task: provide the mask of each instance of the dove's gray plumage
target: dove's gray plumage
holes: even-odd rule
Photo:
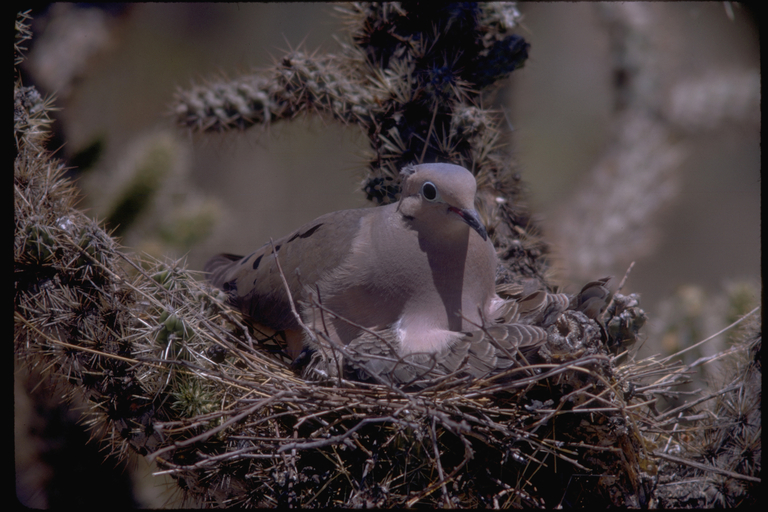
[[[304,341],[320,352],[327,352],[331,345],[345,346],[357,354],[370,354],[371,359],[362,363],[368,373],[377,373],[386,381],[405,382],[418,376],[419,369],[391,363],[392,358],[424,363],[441,374],[464,370],[476,376],[510,366],[519,348],[535,347],[547,338],[544,329],[531,325],[508,325],[513,320],[539,315],[545,324],[568,306],[568,299],[537,291],[517,301],[503,301],[495,291],[496,253],[474,207],[476,184],[474,176],[461,166],[446,164],[424,164],[405,167],[400,202],[382,207],[339,211],[324,215],[293,232],[243,258],[225,254],[214,257],[204,267],[212,284],[227,292],[230,302],[256,323],[287,332],[289,341],[300,339],[300,326],[290,308],[289,297],[274,258],[276,253],[286,281],[304,323],[318,334],[316,344],[304,336]],[[294,341],[289,353],[295,358],[300,348]],[[375,358],[378,352],[391,361]]]

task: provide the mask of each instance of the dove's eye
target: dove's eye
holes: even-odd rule
[[[438,200],[438,192],[436,186],[432,182],[426,181],[422,186],[421,193],[424,198],[428,201],[432,202]]]

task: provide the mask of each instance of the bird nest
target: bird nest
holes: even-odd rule
[[[625,402],[626,373],[616,368],[606,350],[591,338],[574,352],[566,353],[553,343],[545,346],[551,362],[528,369],[529,374],[512,379],[502,374],[485,379],[447,378],[426,389],[410,392],[382,385],[340,380],[324,385],[299,379],[264,352],[234,339],[216,341],[228,354],[218,367],[233,383],[231,406],[203,417],[217,425],[193,437],[200,420],[163,425],[163,431],[184,437],[183,446],[173,443],[152,454],[193,488],[213,469],[250,481],[248,496],[257,505],[378,506],[427,504],[435,506],[473,506],[546,505],[550,491],[566,489],[563,478],[576,478],[567,496],[559,498],[573,503],[592,503],[595,497],[581,491],[597,486],[604,501],[615,487],[637,491],[641,483],[637,463],[648,458],[634,415],[638,405]],[[219,500],[243,499],[222,488]],[[201,373],[195,380],[206,380]]]
[[[542,363],[479,379],[453,374],[417,390],[346,380],[339,376],[327,382],[302,380],[280,355],[277,336],[263,336],[248,328],[223,300],[181,267],[127,258],[87,217],[73,210],[49,218],[33,215],[34,193],[24,195],[17,213],[16,347],[29,364],[55,369],[91,401],[90,424],[118,455],[133,450],[157,462],[161,472],[173,475],[185,491],[209,504],[223,506],[535,506],[640,503],[655,468],[645,430],[654,422],[645,398],[654,386],[644,387],[642,379],[668,375],[655,389],[667,389],[680,378],[662,364],[619,365],[609,346],[609,330],[576,311],[566,311],[550,328],[550,338],[539,351]],[[605,324],[630,327],[628,317],[638,313],[635,298],[616,295]]]
[[[159,444],[150,455],[169,473],[179,478],[187,488],[222,505],[286,506],[436,506],[485,507],[574,505],[640,503],[655,467],[641,428],[653,422],[642,394],[631,396],[630,389],[639,385],[638,378],[663,369],[662,365],[620,366],[604,341],[605,330],[576,311],[567,311],[551,328],[550,338],[538,353],[545,362],[478,379],[456,374],[433,381],[430,387],[411,391],[388,385],[345,380],[339,375],[325,383],[298,378],[285,362],[277,361],[270,344],[251,337],[248,329],[238,323],[236,314],[221,306],[222,327],[209,337],[193,337],[178,347],[190,356],[176,363],[178,407],[191,412],[190,418],[154,424]],[[618,295],[610,311],[613,319],[628,311],[636,314],[634,299]]]

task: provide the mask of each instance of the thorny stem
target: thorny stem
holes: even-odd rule
[[[758,306],[753,309],[726,327],[706,338],[690,346],[666,357],[661,360],[662,363],[668,361],[696,348],[701,345],[713,339],[734,327],[755,313],[761,308]],[[690,369],[690,365],[683,368],[686,370]]]

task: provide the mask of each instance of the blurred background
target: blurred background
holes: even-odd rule
[[[139,4],[56,4],[33,11],[33,38],[24,68],[26,84],[57,97],[56,137],[49,146],[76,168],[70,172],[84,190],[81,206],[100,219],[109,216],[109,204],[137,167],[156,165],[157,155],[169,179],[152,210],[122,237],[126,247],[158,257],[186,258],[189,268],[198,269],[216,252],[247,253],[328,211],[367,205],[358,185],[363,177],[365,138],[354,128],[311,117],[237,133],[196,136],[174,126],[171,105],[176,89],[267,68],[289,48],[333,53],[345,27],[332,3],[184,4]],[[589,272],[593,278],[615,275],[614,288],[633,259],[636,263],[623,292],[639,294],[649,318],[645,353],[672,350],[723,328],[727,315],[706,313],[724,309],[737,291],[754,304],[760,300],[760,142],[758,30],[751,12],[737,3],[651,3],[654,43],[663,47],[662,77],[681,77],[659,87],[672,98],[692,101],[702,83],[721,88],[738,105],[721,116],[707,116],[672,135],[684,150],[668,176],[674,192],[648,220],[649,232],[636,256],[623,256]],[[594,181],[615,136],[613,56],[604,13],[594,3],[519,3],[524,19],[518,31],[531,45],[528,62],[497,90],[493,103],[504,115],[510,152],[529,187],[531,208],[541,220],[544,238],[554,245],[558,281],[570,292],[577,291],[581,273],[568,265],[569,247],[561,226],[579,226],[577,210],[563,207]],[[56,498],[42,489],[56,471],[34,473],[34,446],[19,439],[32,420],[20,425],[17,414],[17,496],[31,506],[53,506]],[[134,505],[159,507],[168,503],[153,478],[153,491],[134,494]],[[669,317],[698,318],[696,328],[670,330]],[[17,383],[17,412],[23,408],[25,385]],[[719,107],[704,101],[706,112]]]

